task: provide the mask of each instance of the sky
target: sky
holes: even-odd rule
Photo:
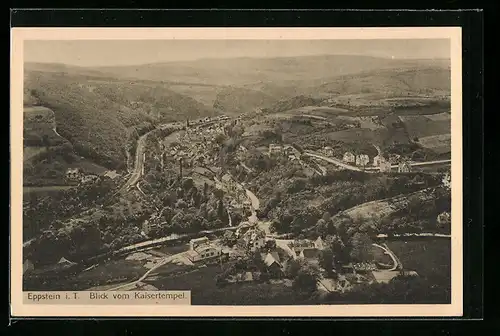
[[[109,66],[132,65],[166,62],[188,61],[206,58],[265,57],[286,57],[316,55],[361,55],[382,57],[398,59],[419,58],[450,58],[450,41],[445,39],[395,39],[391,40],[159,40],[109,40],[37,41],[31,40],[25,41],[24,50],[24,62],[57,63],[89,67],[96,66]]]

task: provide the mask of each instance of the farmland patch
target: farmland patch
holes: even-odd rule
[[[410,137],[413,138],[417,137],[419,139],[424,137],[436,135],[446,134],[450,133],[451,127],[450,120],[432,120],[427,117],[423,116],[400,116],[401,119],[406,127]]]
[[[431,149],[439,153],[443,153],[450,152],[451,150],[451,134],[439,134],[441,135],[436,135],[424,137],[420,138],[419,141],[420,145],[423,147]]]

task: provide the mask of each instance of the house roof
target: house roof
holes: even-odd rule
[[[201,253],[206,250],[212,249],[216,249],[215,246],[211,245],[202,245],[195,248],[195,250],[196,252]]]
[[[322,237],[318,237],[316,241],[315,242],[316,247],[319,249],[323,249],[324,247],[324,243],[322,239],[320,238]]]
[[[71,265],[75,264],[75,263],[70,261],[63,257],[58,261],[58,264]]]
[[[192,239],[189,241],[195,243],[200,242],[204,242],[210,240],[206,237],[203,237],[199,238]]]
[[[279,256],[277,252],[269,252],[271,253],[267,253],[266,258],[265,256],[264,262],[268,267],[275,263],[281,266],[279,259]]]
[[[194,257],[198,255],[198,252],[197,252],[193,250],[189,250],[185,252],[188,256]]]
[[[315,248],[307,248],[302,251],[303,256],[306,258],[316,258],[318,256],[318,252],[320,252]]]
[[[116,178],[117,177],[121,175],[115,172],[117,171],[108,171],[103,175],[106,176],[107,176],[111,178],[112,179]]]

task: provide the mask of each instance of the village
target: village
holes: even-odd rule
[[[260,223],[242,222],[235,231],[229,230],[224,232],[223,236],[209,238],[205,236],[190,240],[185,251],[172,255],[167,256],[156,250],[131,253],[126,260],[139,260],[145,263],[145,267],[155,271],[149,275],[154,279],[156,274],[172,274],[172,272],[188,272],[193,269],[202,269],[208,267],[215,267],[221,270],[216,278],[217,286],[227,286],[233,284],[257,283],[266,282],[292,287],[301,269],[311,268],[318,270],[313,279],[316,283],[316,290],[320,293],[345,292],[360,284],[387,283],[392,279],[403,273],[408,276],[418,276],[416,272],[403,270],[400,261],[385,244],[372,244],[371,248],[377,251],[382,259],[362,262],[350,262],[338,268],[334,255],[330,264],[325,264],[325,252],[330,249],[327,243],[320,237],[314,240],[308,239],[281,239],[275,238],[268,234],[260,227]],[[147,284],[147,278],[130,288],[134,289]]]
[[[406,158],[400,155],[396,154],[391,154],[386,158],[380,153],[371,160],[368,154],[356,154],[356,155],[351,152],[345,152],[341,160],[348,164],[352,164],[358,167],[365,168],[369,167],[371,161],[371,166],[379,169],[379,172],[391,172],[393,167],[393,166],[397,165],[397,173],[406,173],[411,172],[411,168],[410,161]],[[318,151],[318,152],[330,158],[334,158],[333,148],[327,146]]]

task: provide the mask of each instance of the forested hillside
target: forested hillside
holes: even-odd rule
[[[111,168],[123,168],[126,162],[126,156],[125,151],[127,140],[136,129],[143,129],[148,124],[156,124],[177,119],[192,118],[213,114],[213,112],[200,103],[191,98],[174,92],[163,87],[159,84],[112,80],[65,72],[49,72],[29,71],[25,76],[25,105],[37,105],[46,107],[54,111],[58,133],[72,144],[77,153],[102,165]]]

